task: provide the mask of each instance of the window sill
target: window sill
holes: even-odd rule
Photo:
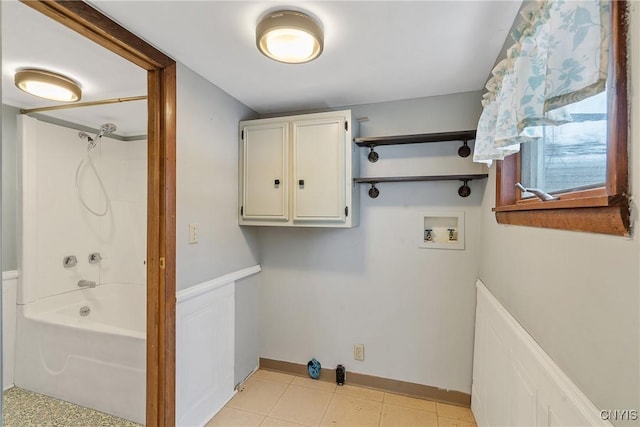
[[[623,195],[618,195],[610,196],[606,195],[604,189],[600,191],[591,191],[589,195],[585,195],[578,193],[571,193],[569,196],[561,195],[559,200],[543,201],[536,198],[531,198],[524,200],[519,200],[514,204],[498,206],[494,208],[494,212],[524,211],[561,209],[576,208],[606,207],[623,206],[628,205],[627,197]]]
[[[501,206],[494,209],[498,224],[538,227],[606,234],[620,236],[629,236],[630,220],[628,202],[625,197],[612,197],[603,196],[588,199],[570,200],[563,200],[506,206]],[[571,206],[579,204],[582,206]]]

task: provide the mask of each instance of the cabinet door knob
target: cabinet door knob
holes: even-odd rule
[[[279,185],[280,184],[280,180],[279,179],[275,179],[274,182],[275,185]]]
[[[304,180],[302,179],[299,180],[299,185],[302,186],[304,186]]]

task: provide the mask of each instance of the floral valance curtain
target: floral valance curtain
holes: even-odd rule
[[[524,21],[512,34],[515,44],[508,49],[506,57],[492,69],[492,78],[488,81],[482,103],[484,108],[478,124],[473,161],[491,164],[492,160],[500,159],[519,151],[519,145],[542,136],[542,127],[546,125],[558,125],[572,121],[564,106],[577,102],[604,90],[607,76],[610,30],[610,5],[608,1],[592,0],[571,1],[559,0],[536,1],[523,15]]]

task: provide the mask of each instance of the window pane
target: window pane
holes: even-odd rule
[[[606,170],[607,100],[606,91],[566,107],[574,122],[558,126],[546,126],[543,131],[544,135],[537,142],[522,144],[521,182],[526,187],[540,188],[549,193],[596,187],[604,185],[606,181]],[[526,193],[523,197],[530,196]]]

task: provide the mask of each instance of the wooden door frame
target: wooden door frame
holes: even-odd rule
[[[146,426],[170,427],[175,425],[175,278],[176,158],[176,65],[175,61],[83,1],[21,0],[27,5],[146,70],[148,74],[148,189],[147,222],[147,309]]]

